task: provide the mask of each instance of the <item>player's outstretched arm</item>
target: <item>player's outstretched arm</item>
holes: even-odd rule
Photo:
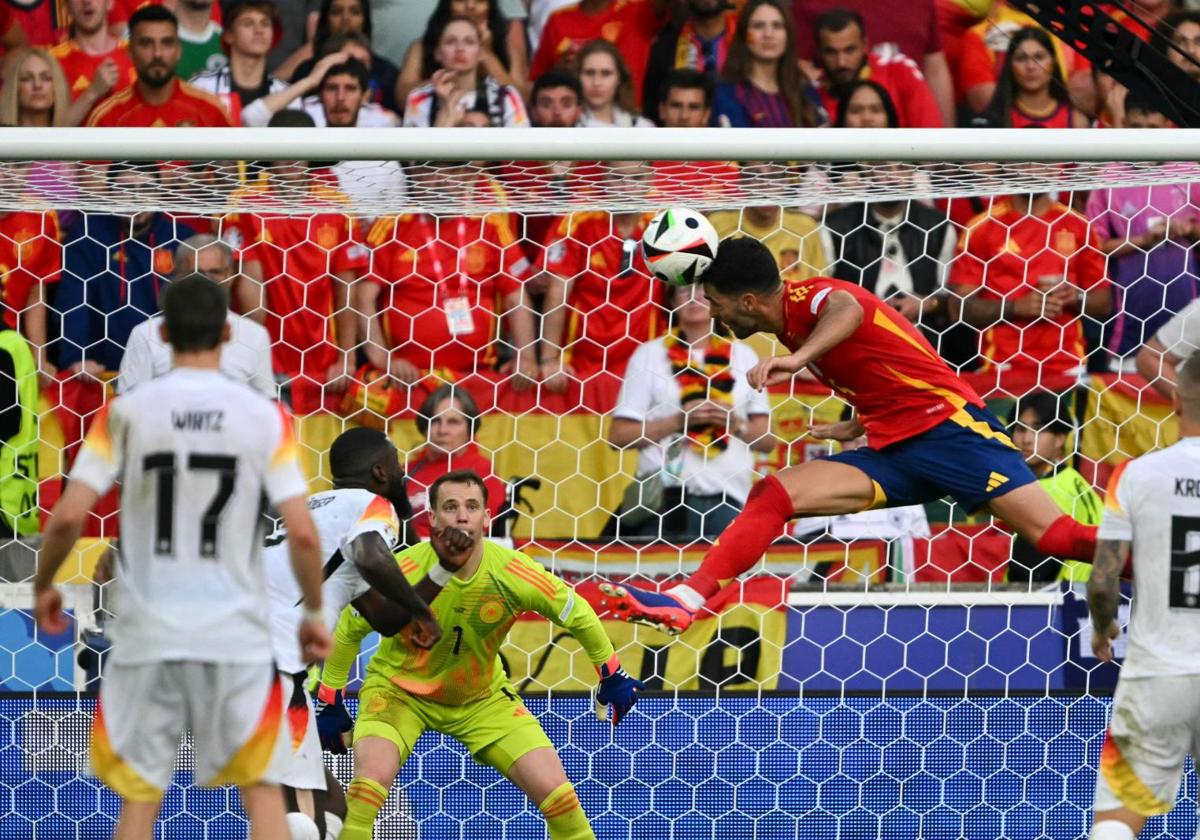
[[[34,583],[35,599],[35,619],[39,627],[49,633],[61,633],[67,629],[67,622],[62,613],[61,595],[53,584],[54,578],[82,533],[87,516],[99,498],[99,494],[85,483],[76,480],[68,483],[67,488],[51,513],[44,532],[44,539]]]
[[[306,497],[296,496],[276,504],[286,529],[289,554],[293,572],[301,591],[304,608],[304,616],[300,628],[300,643],[305,660],[310,662],[322,659],[329,654],[332,642],[322,614],[322,565],[320,539],[308,507]]]
[[[864,316],[863,308],[849,292],[837,290],[829,294],[806,341],[794,353],[763,359],[748,372],[747,379],[752,388],[758,389],[786,382],[805,368],[851,336],[862,323]]]
[[[433,644],[440,638],[441,633],[427,602],[420,597],[404,575],[382,536],[375,531],[357,536],[350,545],[351,559],[364,579],[369,585],[399,608],[388,622],[402,626],[410,620],[416,620],[425,633],[434,635]]]

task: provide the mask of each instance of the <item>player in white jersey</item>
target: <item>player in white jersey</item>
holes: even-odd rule
[[[1102,750],[1096,790],[1092,840],[1133,840],[1149,817],[1173,810],[1187,754],[1200,760],[1200,354],[1195,354],[1180,369],[1174,401],[1182,440],[1170,447],[1119,466],[1110,481],[1088,593],[1093,633],[1092,650],[1101,661],[1112,661],[1112,640],[1118,637],[1119,580],[1132,548],[1134,593],[1128,631],[1128,648],[1113,701],[1112,719]]]
[[[331,644],[321,608],[320,543],[306,504],[306,483],[299,466],[290,415],[281,406],[218,372],[221,342],[228,339],[226,292],[208,279],[196,275],[169,284],[163,293],[164,331],[173,348],[176,370],[112,400],[95,416],[63,495],[48,521],[35,586],[38,627],[56,633],[67,627],[53,578],[72,548],[93,505],[118,479],[121,484],[122,549],[115,584],[116,615],[111,625],[112,646],[93,723],[91,758],[96,775],[123,798],[116,836],[120,840],[150,840],[184,730],[194,734],[197,783],[239,785],[254,840],[284,840],[287,835],[277,773],[290,754],[284,684],[275,672],[261,556],[263,498],[274,504],[287,527],[291,564],[305,605],[298,640],[308,660],[325,657]]]
[[[334,626],[343,608],[352,603],[378,630],[392,636],[411,616],[416,622],[413,642],[429,648],[441,638],[441,631],[427,603],[412,588],[393,556],[402,535],[401,513],[406,520],[411,514],[405,484],[405,475],[396,448],[382,432],[367,428],[353,428],[340,435],[329,450],[334,489],[312,495],[307,501],[319,534],[324,567],[322,590],[327,626]],[[292,724],[293,760],[281,779],[286,792],[293,838],[326,837],[329,816],[344,817],[344,807],[326,805],[326,775],[314,708],[305,690],[306,662],[296,642],[296,630],[302,618],[299,589],[289,569],[283,542],[287,531],[281,527],[268,536],[264,555],[276,665],[294,687],[288,711]]]

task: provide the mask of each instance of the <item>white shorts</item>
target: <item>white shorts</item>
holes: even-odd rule
[[[290,698],[287,714],[291,730],[290,747],[291,751],[278,780],[282,785],[299,790],[327,790],[323,755],[316,724],[315,710],[308,692],[303,686],[308,674],[296,676],[280,674],[285,686],[290,686]]]
[[[94,775],[124,798],[132,801],[157,802],[172,779],[182,736],[190,728],[195,742],[195,783],[208,786],[278,783],[280,770],[290,753],[284,686],[271,663],[249,665],[176,661],[128,665],[110,664],[105,671],[93,722],[91,760]]]
[[[1200,755],[1200,675],[1135,679],[1120,679],[1114,697],[1112,719],[1102,750],[1095,797],[1095,811],[1106,811],[1123,807],[1145,817],[1168,813],[1173,809],[1181,782],[1185,759],[1188,754]]]

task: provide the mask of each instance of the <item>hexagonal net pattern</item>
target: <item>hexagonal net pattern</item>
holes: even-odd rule
[[[120,617],[121,504],[115,492],[99,499],[58,578],[71,629],[55,636],[35,628],[32,583],[44,527],[99,411],[173,364],[156,319],[163,286],[195,271],[227,285],[232,315],[221,369],[290,408],[300,459],[314,493],[335,485],[328,450],[343,430],[368,425],[390,436],[406,469],[411,542],[429,537],[431,483],[452,469],[475,469],[488,487],[488,537],[530,556],[594,607],[626,670],[647,685],[639,704],[617,729],[595,719],[593,662],[556,615],[521,614],[500,650],[504,671],[555,745],[598,837],[1079,837],[1086,833],[1117,666],[1094,659],[1084,589],[1090,566],[1046,555],[982,509],[1019,475],[992,470],[974,490],[928,475],[970,469],[982,442],[1019,452],[1061,511],[1090,526],[1101,520],[1103,488],[1119,465],[1179,438],[1170,399],[1176,364],[1200,345],[1196,240],[1200,238],[1200,184],[1194,164],[1162,164],[434,163],[351,167],[251,164],[80,164],[0,164],[0,260],[7,330],[0,331],[3,437],[0,651],[0,837],[110,837],[118,798],[88,773],[88,733],[110,650],[105,627]],[[961,426],[980,439],[964,449],[948,438],[921,479],[876,479],[890,506],[854,513],[815,477],[825,456],[878,446],[868,412],[867,437],[829,438],[862,395],[829,375],[822,358],[805,373],[756,391],[747,378],[759,360],[788,352],[779,338],[760,332],[736,339],[694,287],[671,287],[652,276],[639,245],[652,211],[672,203],[703,211],[719,236],[759,239],[795,303],[816,313],[830,277],[876,295],[888,330],[982,398]],[[379,817],[376,838],[527,838],[545,831],[535,803],[450,737],[429,731],[417,743]],[[678,636],[625,622],[608,605],[599,584],[675,585],[692,575],[765,477],[786,470],[812,477],[799,495],[819,499],[760,550],[749,546],[738,574]],[[186,740],[161,815],[163,838],[245,837],[246,821],[235,791],[193,786],[194,756]],[[1195,833],[1195,778],[1189,763],[1179,808],[1150,822],[1146,837]],[[353,698],[379,638],[369,636],[349,677]],[[904,352],[861,361],[863,366],[905,372]],[[347,757],[324,757],[344,785],[354,772]],[[886,414],[903,424],[911,380]]]

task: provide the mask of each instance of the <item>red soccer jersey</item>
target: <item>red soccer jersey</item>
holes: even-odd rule
[[[323,382],[328,368],[337,359],[334,324],[336,275],[347,273],[356,278],[366,275],[368,260],[353,219],[337,213],[323,213],[307,216],[274,215],[269,213],[236,214],[225,219],[225,235],[240,252],[243,264],[258,262],[261,266],[267,310],[265,325],[271,338],[273,366],[276,373],[291,377],[302,375],[317,382]]]
[[[496,348],[500,312],[506,311],[505,298],[519,291],[531,268],[518,242],[510,215],[502,212],[483,216],[435,217],[424,214],[409,214],[377,220],[367,239],[373,253],[370,279],[382,287],[377,306],[384,314],[385,339],[396,354],[424,372],[442,367],[459,376],[491,369],[497,363]]]
[[[567,217],[559,224],[546,244],[544,264],[545,271],[572,282],[567,304],[571,307],[564,343],[567,348],[565,357],[580,378],[586,378],[600,371],[623,375],[630,356],[640,344],[660,334],[664,327],[663,284],[651,277],[642,257],[641,236],[651,217],[648,213],[639,218],[627,238],[614,231],[611,214],[604,212],[580,212]]]
[[[63,257],[59,224],[55,211],[39,212],[16,211],[0,215],[0,280],[3,284],[4,325],[12,330],[18,327],[18,314],[29,308],[31,292],[43,284],[58,283],[62,270]]]
[[[943,122],[934,96],[916,63],[908,57],[901,54],[892,54],[885,57],[869,54],[867,63],[860,72],[859,78],[872,80],[883,86],[888,92],[897,110],[900,126],[904,128],[943,128]],[[821,88],[821,96],[831,123],[837,120],[838,99],[830,88],[824,84]]]
[[[215,97],[179,80],[172,80],[173,89],[171,97],[162,105],[153,105],[143,100],[135,84],[105,99],[93,109],[87,121],[88,127],[231,127],[232,123],[220,101]]]
[[[733,196],[739,192],[739,169],[733,163],[718,161],[653,161],[653,189],[663,199],[669,201],[710,197],[715,193]]]
[[[108,16],[108,22],[110,26],[126,24],[133,13],[144,6],[151,5],[167,5],[161,0],[114,0]],[[218,24],[222,23],[222,3],[213,3],[209,19]]]
[[[605,9],[595,14],[586,14],[578,4],[559,9],[550,15],[542,31],[540,42],[530,69],[530,78],[535,80],[554,67],[565,56],[572,55],[589,41],[602,38],[616,45],[622,53],[632,76],[632,85],[636,98],[640,100],[649,53],[654,40],[668,18],[656,15],[651,0],[613,0]]]
[[[855,284],[825,277],[786,281],[783,298],[785,332],[777,338],[793,352],[808,338],[832,291],[842,290],[853,296],[864,310],[863,320],[853,334],[808,367],[817,378],[853,406],[866,429],[871,447],[877,449],[916,436],[961,411],[965,405],[984,406],[982,401],[970,386],[950,370],[928,341],[907,319],[872,293]]]
[[[4,12],[0,17],[0,28],[6,33],[15,21],[20,23],[24,31],[28,45],[53,45],[66,37],[69,15],[65,3],[57,0],[9,0],[4,3]]]
[[[988,300],[1014,299],[1034,293],[1041,286],[1051,286],[1064,280],[1082,290],[1094,290],[1106,284],[1106,259],[1086,218],[1056,201],[1040,217],[1017,211],[1009,201],[998,201],[989,213],[980,215],[968,227],[960,241],[959,253],[952,265],[951,284],[966,289],[982,287],[981,295]],[[984,333],[981,352],[987,361],[987,368],[1002,366],[1045,376],[1049,374],[1062,375],[1081,364],[1085,355],[1084,336],[1078,312],[1064,312],[1055,318],[1015,323],[1002,321]]]
[[[118,75],[117,82],[111,93],[117,93],[130,87],[136,80],[136,72],[124,41],[119,42],[109,53],[98,55],[93,55],[83,50],[73,38],[51,48],[50,52],[59,62],[63,70],[72,100],[76,99],[91,86],[99,67],[105,60],[112,58],[118,66]]]
[[[408,499],[412,507],[414,528],[420,539],[428,539],[431,530],[428,514],[428,488],[439,478],[449,472],[466,469],[475,471],[484,481],[488,494],[488,510],[492,517],[498,515],[505,500],[505,485],[493,472],[492,462],[478,451],[476,444],[472,443],[448,457],[427,448],[421,452],[419,460],[407,468]]]

